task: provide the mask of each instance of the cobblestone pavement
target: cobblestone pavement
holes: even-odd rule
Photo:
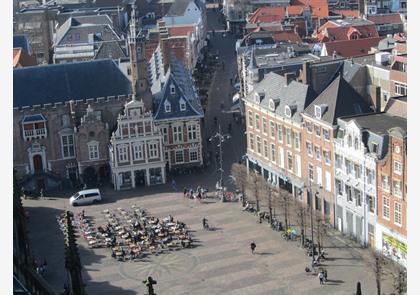
[[[111,191],[104,194],[106,199],[102,204],[83,207],[86,215],[96,217],[98,226],[104,209],[129,208],[134,204],[147,209],[153,216],[164,217],[170,214],[176,219],[185,222],[193,232],[197,247],[154,256],[149,256],[140,262],[118,262],[110,257],[110,249],[89,249],[82,238],[78,239],[80,256],[83,267],[83,276],[88,294],[143,294],[143,286],[141,281],[150,275],[158,281],[155,289],[157,294],[319,294],[353,294],[357,280],[362,283],[363,294],[375,294],[375,283],[373,273],[357,253],[336,241],[334,245],[326,243],[328,261],[324,263],[328,270],[328,283],[321,287],[316,276],[306,274],[304,269],[310,262],[304,251],[297,246],[297,242],[289,242],[282,239],[280,234],[271,230],[267,224],[256,224],[256,217],[249,213],[242,212],[238,203],[223,203],[213,200],[201,203],[183,198],[180,193],[167,192],[143,196],[125,196]],[[28,228],[35,256],[40,260],[47,259],[49,270],[45,278],[59,292],[62,288],[65,278],[63,255],[63,238],[54,216],[68,207],[68,198],[52,198],[44,200],[25,200],[24,205],[30,216]],[[201,221],[202,217],[206,217],[214,231],[202,231]],[[252,255],[249,246],[252,241],[257,243],[256,254]],[[75,212],[81,211],[82,207],[70,209]]]

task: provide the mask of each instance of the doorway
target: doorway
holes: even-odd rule
[[[135,173],[135,183],[136,187],[141,186],[145,186],[146,182],[145,175],[145,170],[136,170]]]
[[[42,172],[43,170],[42,156],[38,154],[33,156],[34,171],[37,173]]]

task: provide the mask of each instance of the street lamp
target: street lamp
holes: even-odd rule
[[[221,125],[219,124],[218,132],[217,132],[212,136],[209,138],[209,142],[212,142],[212,140],[217,138],[219,141],[218,148],[219,146],[219,164],[220,168],[218,169],[220,173],[219,180],[219,185],[222,190],[223,186],[223,171],[224,173],[223,167],[222,144],[226,139],[230,139],[232,137],[228,134],[222,134],[221,129]]]
[[[313,195],[313,191],[312,189],[314,186],[318,188],[318,189],[322,189],[322,186],[314,183],[308,183],[310,184],[304,186],[307,188],[309,188],[310,192],[310,203],[309,201],[310,209],[311,228],[312,252],[312,266],[313,266],[315,261],[314,248],[315,244],[314,243],[314,237],[313,218],[313,207],[312,203]],[[318,190],[315,194],[319,194]]]

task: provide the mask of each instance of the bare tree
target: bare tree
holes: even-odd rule
[[[249,174],[251,189],[252,191],[256,200],[256,209],[258,213],[260,211],[260,207],[261,193],[263,189],[263,186],[265,182],[264,178],[258,173],[256,172],[252,172]]]
[[[305,240],[307,221],[307,217],[309,213],[309,210],[307,206],[302,203],[298,202],[296,202],[295,211],[296,223],[299,225],[301,234],[301,246],[303,247],[305,244]]]
[[[374,249],[371,249],[372,259],[371,265],[373,272],[374,270],[376,284],[377,290],[377,295],[381,295],[381,284],[382,278],[385,274],[383,268],[383,267],[386,263],[385,257],[379,252]]]
[[[318,249],[318,252],[321,253],[321,249],[323,248],[323,242],[327,234],[327,227],[321,214],[317,211],[315,211],[315,226]],[[312,207],[310,210],[312,209],[313,211]]]
[[[268,210],[269,208],[269,221],[271,225],[273,218],[273,208],[274,202],[273,197],[276,191],[276,187],[273,186],[273,185],[266,181],[265,180],[262,187],[263,189],[262,195],[264,199],[265,201],[266,199]]]
[[[234,163],[231,168],[231,172],[235,182],[236,187],[240,190],[243,196],[242,200],[243,200],[244,203],[245,191],[249,181],[249,178],[246,167],[242,164]]]
[[[280,206],[282,209],[284,217],[284,222],[286,231],[290,223],[290,219],[289,216],[290,212],[289,208],[290,208],[292,203],[291,200],[289,193],[289,192],[281,188],[280,187],[277,191],[278,195],[277,202]]]

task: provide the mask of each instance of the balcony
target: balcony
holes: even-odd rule
[[[41,128],[43,129],[36,129],[24,130],[23,133],[24,140],[29,140],[41,138],[46,138],[47,134],[47,132],[45,128]]]

